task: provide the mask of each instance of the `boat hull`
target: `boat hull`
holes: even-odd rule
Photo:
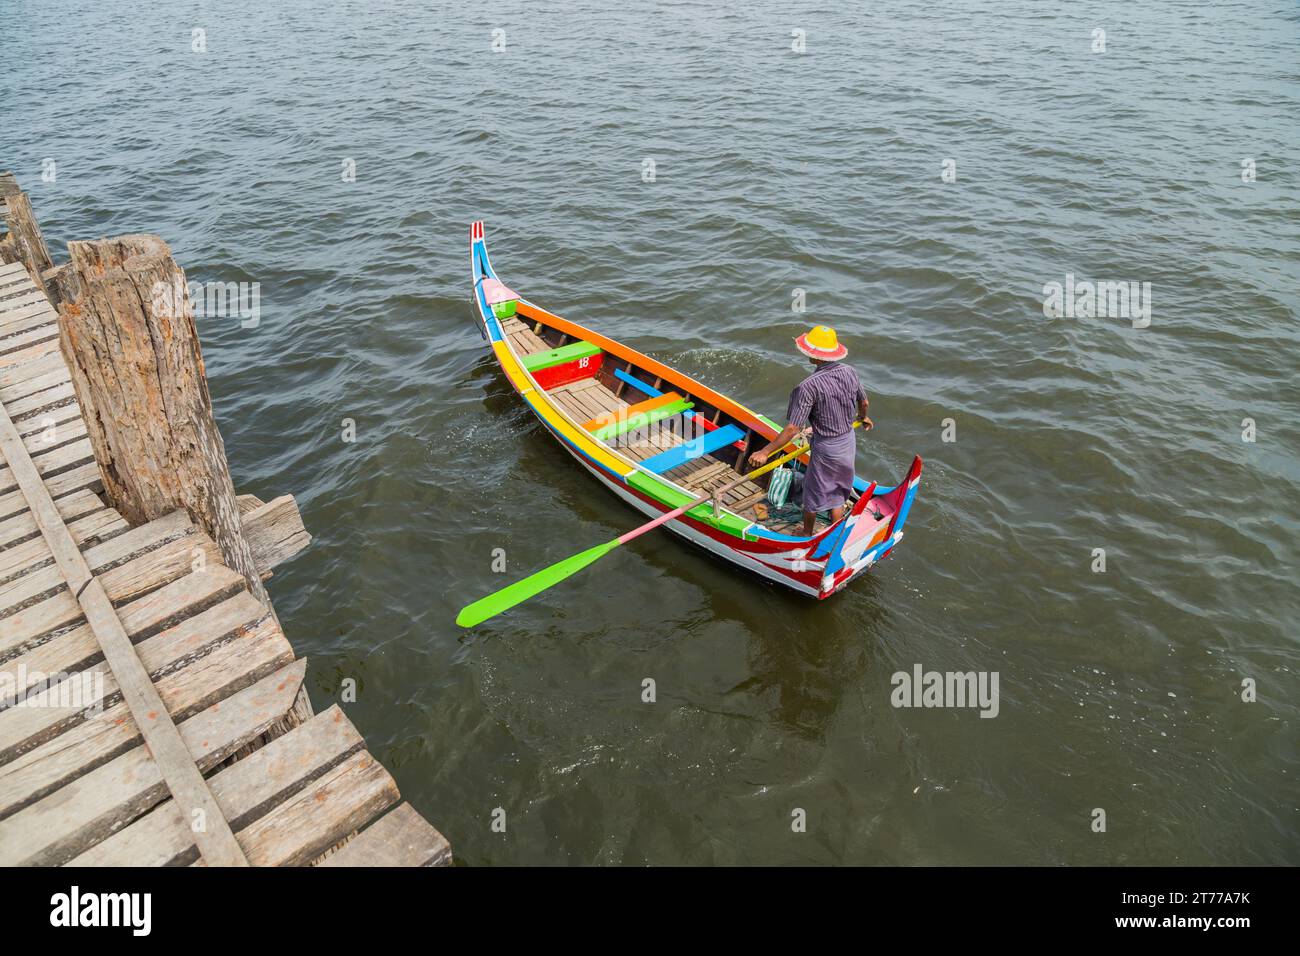
[[[812,537],[795,537],[776,533],[728,513],[726,522],[715,520],[711,510],[695,508],[664,525],[674,534],[763,579],[819,599],[831,596],[892,551],[902,537],[902,528],[919,482],[921,459],[915,458],[906,479],[893,489],[880,489],[873,483],[858,490],[862,493],[847,515]],[[471,278],[474,282],[476,310],[481,328],[509,382],[563,449],[608,489],[645,516],[658,517],[682,504],[682,490],[666,481],[654,482],[637,463],[598,443],[547,394],[545,383],[524,369],[481,290],[482,283],[497,280],[488,259],[482,223],[471,226]],[[775,425],[704,386],[607,337],[547,313],[521,297],[520,312],[599,345],[618,359],[626,359],[665,377],[665,381],[700,396],[728,412],[759,436],[775,437]]]

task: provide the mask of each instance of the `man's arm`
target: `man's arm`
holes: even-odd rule
[[[790,443],[791,440],[803,430],[800,426],[793,424],[787,424],[777,436],[763,448],[750,456],[749,461],[752,466],[759,467],[766,464],[772,453]]]

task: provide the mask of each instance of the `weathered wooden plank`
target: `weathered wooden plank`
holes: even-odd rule
[[[7,316],[21,309],[40,304],[48,304],[48,298],[43,290],[34,287],[29,291],[24,290],[11,294],[0,301],[0,315]]]
[[[116,678],[106,663],[101,661],[77,672],[67,673],[50,686],[25,693],[22,705],[0,710],[0,764],[30,749],[107,707],[118,703],[122,696]],[[257,633],[256,626],[268,617],[267,609],[248,594],[244,592],[137,644],[136,652],[149,675],[155,681],[165,674],[177,670],[225,642]]]
[[[43,297],[40,301],[0,313],[0,334],[6,336],[41,326],[57,319],[57,313]]]
[[[313,782],[302,791],[250,824],[237,834],[252,866],[298,866],[307,864],[396,802],[399,797],[396,785],[389,773],[368,753],[363,751],[348,758]]]
[[[112,707],[0,766],[0,820],[8,817],[142,742],[142,733],[125,702]],[[180,721],[215,704],[225,705],[224,699],[293,663],[293,651],[273,621],[258,629],[257,636],[224,644],[181,669],[160,679],[156,687],[172,719]],[[281,717],[291,705],[301,679],[300,669],[288,701],[277,713]],[[161,706],[156,712],[148,711],[148,723],[156,726],[163,713]],[[215,764],[229,754],[221,754]]]
[[[37,288],[25,271],[20,274],[11,273],[0,275],[0,297],[6,297],[10,295]],[[14,264],[7,264],[6,268],[10,267]]]
[[[264,575],[305,548],[311,542],[311,536],[306,530],[294,498],[290,495],[283,495],[264,505],[241,515],[242,533],[251,551],[258,571]]]
[[[177,511],[166,517],[134,529],[87,550],[83,559],[94,573],[103,573],[116,566],[180,538],[194,534],[196,530],[184,512]],[[60,567],[51,565],[0,587],[0,619],[8,616],[42,596],[49,596],[68,585]]]
[[[70,375],[61,356],[49,356],[38,362],[17,370],[9,369],[0,369],[0,402],[6,404],[41,390],[66,382],[70,382]]]
[[[0,277],[0,313],[4,311],[4,306],[10,297],[21,294],[36,291],[42,291],[28,274],[22,275],[11,275]]]
[[[202,570],[195,571],[120,607],[118,613],[129,636],[135,641],[140,641],[237,594],[243,587],[243,578],[221,565],[211,565]],[[84,623],[35,647],[3,666],[14,675],[14,686],[9,689],[0,688],[0,707],[10,706],[18,693],[44,681],[44,675],[74,672],[103,659],[102,651],[89,624]]]
[[[0,822],[0,865],[58,865],[85,851],[166,798],[168,789],[158,765],[147,746],[137,746]],[[253,686],[179,724],[178,734],[197,770],[207,770],[269,728],[287,712],[297,688],[301,683],[303,661],[286,667]],[[205,826],[190,834],[202,846],[215,821],[206,813]],[[184,803],[177,804],[186,821],[195,819]]]
[[[8,353],[49,340],[52,336],[57,340],[58,333],[57,322],[52,320],[45,324],[21,331],[9,332],[0,329],[0,354]]]
[[[56,415],[48,414],[41,419],[32,420],[25,426],[14,424],[29,453],[34,457],[53,450],[62,448],[86,437],[86,427],[79,415],[70,420],[56,421]]]
[[[10,390],[14,397],[20,397],[28,392],[23,390],[23,383],[40,379],[44,382],[44,377],[50,373],[59,372],[64,380],[69,378],[69,372],[61,354],[52,353],[32,362],[13,366],[0,366],[0,389]],[[0,393],[0,401],[9,401],[5,393]]]
[[[213,794],[236,833],[359,750],[364,746],[363,740],[336,704],[329,709],[209,778]],[[198,858],[189,822],[173,801],[167,801],[138,820],[70,861],[72,866],[161,866],[190,864]]]
[[[47,409],[38,414],[29,416],[23,421],[15,420],[14,424],[25,443],[32,443],[37,449],[58,447],[75,441],[85,437],[86,431],[77,406],[73,402],[66,405]]]
[[[211,566],[219,563],[220,557],[210,539],[200,533],[169,542],[105,573],[98,578],[110,602],[125,602],[180,577],[197,565]],[[0,636],[0,662],[22,652],[63,626],[75,623],[82,619],[82,608],[75,596],[75,590],[70,583],[68,588],[4,618],[4,628]]]
[[[241,521],[246,514],[263,506],[264,502],[256,496],[251,494],[240,494],[235,497],[241,518]]]
[[[47,478],[45,484],[48,491],[56,500],[64,495],[83,490],[97,491],[102,487],[98,465],[92,461]],[[28,511],[27,500],[19,490],[0,494],[0,521]]]
[[[53,556],[44,540],[38,536],[13,547],[0,549],[0,588],[21,574],[27,574],[53,562]],[[109,537],[129,529],[125,521],[112,509],[103,508],[98,511],[69,523],[68,528],[78,546],[84,549],[97,543],[101,537]]]
[[[59,513],[65,522],[70,522],[104,507],[100,498],[91,491],[86,490],[76,492],[57,499],[55,503]],[[39,533],[40,532],[29,510],[0,522],[0,549],[11,547]]]
[[[49,339],[8,352],[0,352],[0,368],[15,370],[49,355],[59,355],[60,346],[58,339]]]
[[[93,461],[45,477],[45,486],[49,494],[56,499],[72,492],[89,489],[97,492],[103,488],[98,465]]]
[[[22,433],[24,420],[51,409],[59,409],[62,416],[62,409],[69,409],[72,415],[80,418],[80,413],[70,380],[19,399],[6,403],[6,410]],[[69,419],[58,417],[55,421]]]
[[[30,455],[38,476],[53,476],[88,461],[93,461],[93,452],[89,439],[83,437],[80,441],[75,441],[67,445],[62,445]],[[7,465],[0,465],[0,494],[6,494],[17,488],[18,484],[12,468]],[[39,449],[39,438],[36,444]]]
[[[359,834],[318,865],[328,867],[421,867],[450,864],[452,857],[450,843],[408,803],[402,803]]]

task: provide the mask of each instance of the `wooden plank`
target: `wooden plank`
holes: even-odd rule
[[[243,577],[219,564],[186,575],[119,608],[118,613],[132,641],[140,641],[237,594],[242,588]],[[45,675],[77,671],[103,659],[102,651],[89,624],[84,623],[30,649],[4,666],[16,678],[13,687],[0,692],[0,707],[11,706],[16,695],[45,680]]]
[[[53,556],[43,539],[38,536],[13,547],[0,550],[0,588],[21,574],[27,574],[53,562]],[[117,534],[129,530],[126,522],[112,509],[103,508],[68,524],[69,530],[78,546],[84,549]]]
[[[10,415],[23,440],[39,441],[44,442],[46,447],[52,447],[69,442],[85,435],[85,427],[80,414],[80,410],[75,401],[66,401],[61,404],[45,407],[18,418]]]
[[[314,781],[301,792],[278,806],[239,832],[238,839],[253,866],[299,866],[309,863],[396,802],[399,796],[395,782],[385,769],[368,753],[363,751],[352,756]]]
[[[70,374],[61,356],[50,356],[40,361],[45,367],[35,372],[28,366],[21,370],[23,374],[7,369],[0,369],[0,402],[7,404],[45,389],[61,384],[71,382]]]
[[[5,819],[143,742],[142,731],[124,702],[111,707],[0,766],[0,819]],[[293,662],[293,651],[273,621],[268,621],[251,637],[227,643],[158,681],[157,692],[166,706],[146,712],[146,728],[184,720],[205,709],[227,705],[229,697],[278,673],[289,664],[306,666],[304,661]],[[301,669],[297,678],[277,716],[282,716],[290,707],[301,682]],[[285,683],[278,675],[275,684]],[[160,720],[165,712],[170,720]],[[186,763],[193,766],[187,752]],[[217,762],[229,754],[219,754]],[[185,800],[182,806],[194,806]]]
[[[364,741],[336,704],[329,709],[212,776],[209,781],[214,795],[236,832],[363,748]],[[190,864],[198,857],[189,823],[173,801],[167,801],[136,821],[70,861],[72,866],[162,866]]]
[[[16,369],[47,356],[56,355],[61,357],[59,339],[47,339],[47,340],[8,352],[0,352],[0,369]]]
[[[70,380],[39,391],[22,398],[6,403],[6,409],[13,421],[18,424],[26,418],[51,408],[69,408],[79,417],[80,413]]]
[[[766,491],[761,489],[741,499],[733,501],[727,505],[729,509],[737,513],[742,513],[766,497]]]
[[[22,705],[0,711],[0,763],[29,750],[107,707],[120,703],[122,696],[116,678],[107,664],[101,661],[77,672],[61,672],[67,676],[44,689],[27,691]],[[135,650],[152,681],[182,667],[227,641],[259,633],[256,626],[268,618],[267,609],[245,591],[138,644]]]
[[[578,404],[577,397],[567,394],[554,395],[556,402],[577,421],[582,421],[589,413],[582,405]]]
[[[212,566],[220,564],[220,557],[210,539],[201,533],[172,541],[108,571],[98,578],[108,602],[120,604],[181,577],[197,564]],[[81,620],[84,611],[75,596],[79,583],[74,587],[70,581],[68,588],[4,618],[4,629],[0,636],[0,662],[53,635],[54,630]]]
[[[0,316],[6,316],[20,309],[43,303],[48,305],[48,298],[43,290],[34,287],[30,290],[25,290],[0,300]]]
[[[0,865],[61,865],[165,799],[169,787],[149,747],[137,746],[0,822]],[[305,662],[295,662],[240,693],[184,721],[177,730],[189,765],[198,772],[212,767],[267,730],[286,713],[299,685]],[[212,812],[205,812],[204,827],[189,829],[209,866],[227,862],[208,851],[208,836],[226,821],[214,801]],[[188,803],[175,801],[187,821],[195,820]]]
[[[258,571],[264,575],[305,548],[311,542],[311,536],[306,530],[294,498],[290,495],[283,495],[264,505],[241,515],[242,533],[250,548]]]
[[[6,354],[28,346],[52,339],[57,340],[58,334],[57,322],[50,321],[44,324],[26,330],[9,332],[0,329],[0,355]]]
[[[85,562],[94,573],[102,573],[121,563],[160,547],[179,538],[193,534],[195,530],[186,513],[177,511],[167,517],[132,530],[88,550],[84,556]],[[38,597],[49,596],[68,585],[60,566],[51,566],[0,587],[0,619],[30,604]]]
[[[69,445],[61,446],[29,455],[39,476],[53,476],[94,458],[89,439],[83,437],[80,441],[75,441]],[[0,465],[0,494],[7,494],[19,486],[11,465]],[[17,436],[21,444],[21,435]],[[39,439],[35,444],[39,447]]]
[[[0,331],[6,334],[45,323],[57,318],[57,313],[43,296],[39,300],[20,306],[15,306],[0,312]]]
[[[65,522],[70,522],[104,507],[103,502],[91,491],[79,491],[56,500],[56,507]],[[7,548],[40,533],[35,521],[28,510],[23,513],[0,522],[0,549]]]
[[[11,302],[19,297],[29,298],[33,292],[44,294],[31,279],[27,274],[21,277],[9,277],[0,283],[0,316],[9,311]]]
[[[403,803],[377,821],[319,864],[325,867],[420,867],[450,864],[452,856],[449,842],[408,803]]]
[[[11,295],[32,290],[36,288],[30,277],[24,270],[22,274],[11,273],[0,277],[0,297],[7,297]]]
[[[25,427],[14,423],[25,446],[34,459],[38,456],[47,457],[45,453],[60,449],[86,437],[86,428],[79,416],[70,421],[57,422],[54,415],[47,415],[43,420],[31,421]]]
[[[47,479],[46,487],[50,494],[57,499],[64,495],[83,490],[98,491],[101,487],[99,468],[96,463],[91,462],[60,473]],[[0,521],[28,511],[27,501],[20,491],[15,490],[0,495]]]
[[[61,353],[47,355],[36,361],[16,366],[0,366],[0,389],[11,390],[17,398],[26,393],[21,388],[23,383],[39,379],[44,380],[44,376],[53,372],[59,372],[64,380],[70,380],[70,375]],[[4,393],[0,393],[0,401],[9,401]]]

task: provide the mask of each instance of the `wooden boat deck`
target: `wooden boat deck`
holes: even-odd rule
[[[597,378],[586,378],[550,389],[547,393],[579,423],[630,406]],[[702,455],[666,472],[664,476],[687,490],[700,494],[708,493],[740,477],[733,466],[713,455]],[[802,521],[772,522],[766,513],[764,488],[755,482],[746,481],[722,495],[722,504],[736,514],[762,523],[771,530],[786,534],[802,534]],[[682,437],[669,429],[648,429],[648,434],[631,443],[619,446],[619,451],[638,461],[642,461],[683,442]],[[529,326],[515,316],[501,321],[503,332],[521,356],[547,351],[554,347],[546,342]],[[826,526],[825,520],[819,517],[817,523],[818,531]]]
[[[213,541],[182,510],[134,527],[100,498],[100,474],[60,348],[56,312],[20,262],[0,266],[0,865],[305,865],[325,859],[331,865],[422,865],[450,862],[448,842],[408,805],[337,704],[314,716],[301,691],[307,662],[296,657],[272,609],[253,596],[244,577],[225,566]],[[286,539],[276,503],[241,495],[238,502],[259,573],[303,545]]]

